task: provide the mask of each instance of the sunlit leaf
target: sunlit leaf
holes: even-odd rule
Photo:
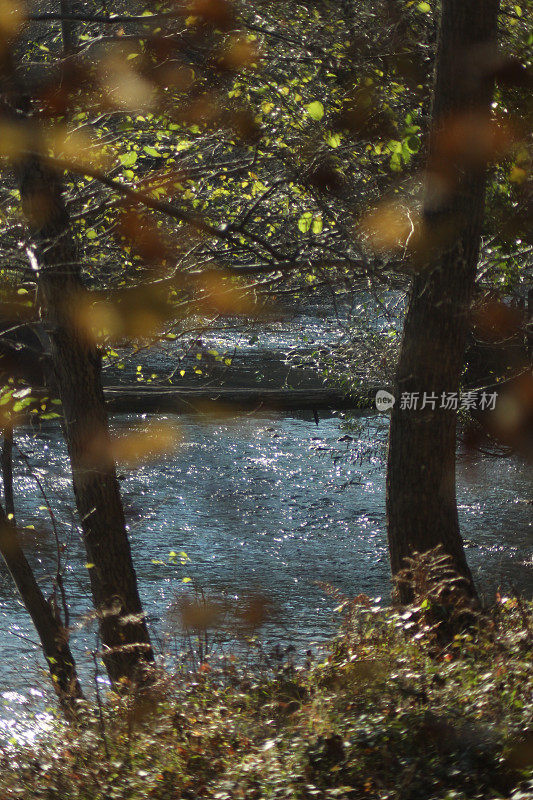
[[[126,153],[119,156],[120,161],[123,167],[132,167],[137,162],[138,158],[138,154],[133,150],[131,150]]]
[[[318,215],[313,218],[312,225],[312,232],[315,234],[320,234],[322,231],[323,225],[322,216]]]
[[[311,118],[317,121],[321,120],[323,117],[325,112],[323,104],[319,101],[314,101],[309,104],[306,107],[307,112]]]
[[[298,222],[298,226],[299,230],[303,233],[308,233],[311,228],[313,220],[313,216],[312,212],[304,212],[301,216]]]
[[[341,135],[339,134],[332,134],[332,135],[328,137],[327,142],[328,143],[330,147],[335,148],[339,147],[341,143]]]

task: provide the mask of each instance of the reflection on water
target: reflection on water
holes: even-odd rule
[[[5,745],[25,743],[31,744],[52,729],[53,723],[53,717],[50,712],[42,710],[45,693],[32,687],[28,689],[24,686],[25,694],[12,691],[2,691],[0,705],[0,744]]]
[[[184,444],[172,457],[122,473],[122,486],[141,593],[153,627],[163,630],[167,611],[176,596],[191,587],[181,581],[186,576],[208,591],[236,596],[258,589],[276,599],[280,619],[263,630],[269,644],[291,641],[298,647],[326,636],[333,628],[332,601],[325,596],[319,582],[331,583],[350,596],[362,592],[387,597],[390,587],[385,528],[383,451],[387,419],[378,415],[357,419],[348,424],[334,415],[318,423],[303,417],[247,417],[234,421],[203,423],[192,417],[179,418]],[[481,455],[474,463],[459,455],[458,478],[459,509],[469,562],[482,590],[490,594],[499,586],[508,591],[512,585],[531,595],[532,508],[523,501],[531,497],[532,480],[528,467],[517,459],[492,459]],[[66,585],[76,627],[73,645],[83,670],[92,663],[86,652],[96,647],[94,626],[85,616],[90,610],[85,560],[74,515],[66,453],[57,426],[50,425],[37,436],[21,431],[16,440],[46,489],[65,547]],[[46,686],[36,638],[4,567],[0,568],[0,612],[3,618],[0,634],[3,668],[0,682],[3,704],[0,739],[13,735],[14,718],[24,713],[29,702],[28,685]],[[24,545],[40,577],[52,574],[56,548],[51,522],[34,478],[22,458],[16,454],[15,481],[18,520],[25,526]],[[169,551],[186,551],[190,564],[169,563]],[[115,424],[128,424],[126,417]]]

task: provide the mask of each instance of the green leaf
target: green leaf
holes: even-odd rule
[[[420,148],[420,139],[416,136],[411,136],[405,140],[405,144],[411,153],[417,153]]]
[[[322,218],[321,215],[320,215],[313,218],[312,227],[312,232],[315,234],[320,234],[322,230],[323,226]]]
[[[391,157],[390,162],[390,166],[391,170],[396,171],[400,171],[402,168],[402,162],[401,153],[394,152]]]
[[[160,154],[158,152],[154,147],[149,146],[145,146],[143,149],[146,154],[155,157],[159,157]]]
[[[314,120],[318,121],[322,119],[325,113],[323,104],[319,101],[314,101],[309,104],[306,107],[307,112]]]
[[[22,410],[26,407],[32,402],[32,397],[28,397],[16,402],[13,407],[14,412],[18,412]],[[44,415],[43,418],[45,418]]]
[[[126,153],[120,156],[120,161],[123,167],[132,167],[136,163],[138,156],[136,152],[131,150]]]
[[[31,395],[31,387],[27,387],[25,388],[17,391],[13,393],[13,397],[17,399],[21,399],[30,395]]]
[[[327,142],[330,147],[335,148],[339,147],[341,142],[341,138],[340,134],[333,134],[328,137]]]
[[[402,149],[401,154],[403,161],[407,164],[410,160],[412,156],[412,153],[407,144],[407,140],[402,143]]]
[[[431,7],[429,3],[425,2],[420,2],[417,6],[418,10],[422,12],[423,13],[428,13],[431,11]]]
[[[298,226],[299,230],[303,233],[308,233],[311,228],[313,220],[313,214],[310,212],[304,212],[300,218],[298,222]]]

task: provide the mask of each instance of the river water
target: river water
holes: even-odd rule
[[[299,652],[330,635],[339,620],[333,609],[338,602],[324,591],[324,582],[351,596],[364,593],[387,601],[391,591],[386,542],[384,495],[384,456],[388,417],[379,414],[329,415],[316,424],[310,415],[269,415],[213,420],[185,416],[175,419],[182,441],[174,454],[131,470],[120,468],[124,500],[141,595],[152,627],[164,652],[176,647],[172,611],[178,598],[199,588],[213,598],[240,599],[261,594],[276,606],[260,633],[266,651],[292,643]],[[458,497],[461,525],[470,564],[481,591],[489,597],[515,589],[533,595],[533,516],[531,504],[533,481],[530,466],[516,458],[497,458],[458,452]],[[15,457],[15,498],[26,551],[42,578],[53,570],[56,548],[52,522],[35,479],[39,478],[52,507],[60,541],[68,544],[64,555],[66,586],[74,624],[73,646],[85,680],[94,674],[90,653],[96,646],[96,634],[90,615],[87,569],[75,516],[66,451],[57,425],[49,423],[38,433],[19,429]],[[0,739],[28,737],[27,709],[37,708],[42,725],[47,726],[42,697],[46,695],[46,680],[36,638],[5,569],[0,566],[0,595],[2,671],[0,675]],[[112,424],[121,429],[132,421],[120,416]],[[184,551],[190,559],[183,565],[179,553]]]

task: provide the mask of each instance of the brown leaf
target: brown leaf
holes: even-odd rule
[[[481,302],[473,308],[473,320],[474,330],[477,336],[486,341],[495,341],[507,339],[519,332],[524,324],[524,313],[519,309],[513,308],[506,304],[494,299],[488,299]]]
[[[235,25],[235,19],[233,5],[229,0],[190,0],[187,6],[187,10],[190,15],[198,18],[203,22],[212,25],[221,30],[229,30]]]
[[[113,461],[117,461],[128,468],[132,468],[151,461],[157,461],[175,451],[181,442],[181,432],[175,423],[164,421],[156,421],[136,426],[126,434],[109,437],[106,432],[94,433],[87,444],[85,451],[85,460],[87,467],[103,467]]]

